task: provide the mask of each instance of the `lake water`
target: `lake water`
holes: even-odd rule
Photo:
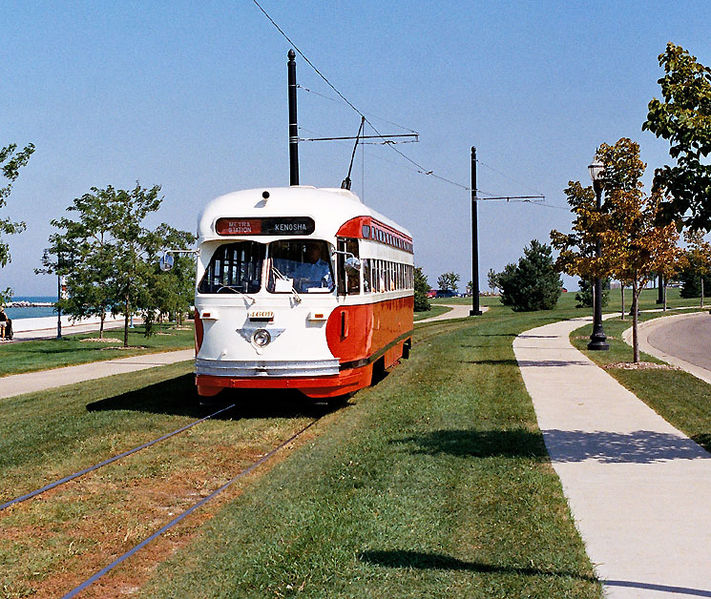
[[[52,307],[25,307],[23,308],[6,308],[5,310],[8,317],[14,320],[26,318],[35,318],[52,316],[56,316],[56,310]],[[44,302],[57,302],[57,296],[13,296],[13,301]]]

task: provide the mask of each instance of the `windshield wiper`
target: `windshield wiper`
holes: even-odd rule
[[[216,293],[220,293],[221,289],[227,289],[234,293],[241,295],[245,297],[250,300],[252,305],[256,302],[255,298],[235,288],[235,286],[223,285],[217,289]]]
[[[289,282],[291,287],[291,291],[297,303],[301,303],[302,299],[298,293],[295,289],[293,285],[293,279],[290,279],[281,273],[276,267],[272,265],[271,268],[274,275],[281,280]]]

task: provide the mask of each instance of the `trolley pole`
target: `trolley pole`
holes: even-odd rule
[[[297,112],[297,93],[296,72],[295,53],[293,49],[288,50],[288,99],[289,121],[289,147],[290,169],[290,186],[299,185],[298,135]]]
[[[478,256],[478,234],[477,211],[477,183],[476,160],[476,147],[471,147],[471,193],[472,235],[472,308],[469,315],[474,316],[482,314],[479,303],[479,279]]]

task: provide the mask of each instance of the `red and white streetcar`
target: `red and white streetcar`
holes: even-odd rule
[[[349,190],[293,186],[241,191],[221,196],[207,205],[198,221],[199,248],[195,305],[196,383],[199,396],[213,396],[225,388],[293,388],[315,399],[341,396],[370,385],[375,369],[388,369],[408,355],[412,340],[414,295],[413,242],[409,232],[366,206]]]

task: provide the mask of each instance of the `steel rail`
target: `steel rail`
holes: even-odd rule
[[[189,508],[158,530],[126,552],[111,563],[94,574],[62,597],[62,599],[71,599],[84,590],[103,576],[144,547],[153,540],[160,536],[196,510],[217,496],[237,481],[253,471],[268,460],[280,450],[290,444],[320,420],[320,416],[310,423],[246,468],[229,481]]]
[[[44,492],[59,486],[77,478],[139,451],[149,447],[180,433],[196,425],[216,416],[233,408],[237,404],[232,404],[229,406],[221,409],[207,416],[182,427],[153,440],[103,461],[48,484],[40,488],[18,497],[0,505],[0,511],[19,503],[34,497]]]

